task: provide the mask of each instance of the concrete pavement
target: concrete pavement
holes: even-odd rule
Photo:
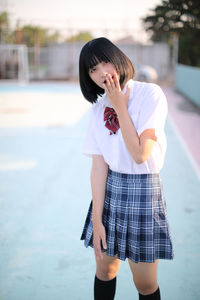
[[[19,90],[15,87],[0,89],[0,249],[0,300],[58,300],[92,300],[93,279],[95,271],[95,262],[92,249],[85,249],[82,243],[79,239],[91,197],[89,178],[91,160],[80,153],[84,134],[87,127],[88,117],[87,110],[89,105],[81,98],[79,88],[73,84],[48,84],[38,85]],[[166,197],[170,226],[174,244],[175,256],[174,261],[160,261],[158,277],[163,300],[200,300],[200,290],[199,286],[200,230],[199,207],[200,191],[198,173],[198,159],[193,153],[183,128],[188,127],[192,124],[191,118],[199,122],[200,118],[196,111],[192,113],[181,109],[178,103],[187,101],[168,87],[162,87],[168,98],[169,108],[169,116],[166,126],[168,145],[165,165],[161,173]],[[138,298],[136,290],[132,282],[131,275],[127,261],[121,265],[118,277],[116,300],[130,300]],[[192,132],[197,132],[198,123],[192,126]],[[184,122],[184,127],[180,123]]]

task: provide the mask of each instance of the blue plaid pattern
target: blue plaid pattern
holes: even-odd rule
[[[162,182],[159,174],[124,174],[112,171],[109,169],[108,174],[103,214],[102,219],[106,231],[107,251],[102,246],[102,251],[111,256],[118,255],[119,260],[124,260],[128,258],[135,262],[154,262],[155,259],[173,259],[173,250],[167,217],[166,204],[163,192]],[[93,247],[93,235],[92,212],[92,202],[91,202],[81,237],[86,247],[90,246]]]

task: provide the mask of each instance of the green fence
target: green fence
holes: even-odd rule
[[[175,75],[176,86],[177,90],[184,94],[184,95],[200,107],[200,68],[177,64],[176,69],[176,77]]]

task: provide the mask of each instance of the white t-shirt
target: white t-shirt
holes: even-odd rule
[[[130,79],[123,90],[125,94],[128,83],[130,87],[130,96],[128,104],[128,112],[139,136],[146,129],[154,128],[157,139],[150,156],[144,163],[138,164],[134,161],[127,148],[120,129],[114,134],[110,135],[109,130],[105,127],[104,116],[104,111],[106,106],[112,107],[105,93],[91,108],[89,124],[82,150],[82,153],[90,156],[94,154],[102,155],[105,161],[109,166],[111,170],[122,173],[133,174],[159,173],[163,165],[167,146],[164,128],[168,109],[166,97],[160,87],[155,84],[136,81]]]

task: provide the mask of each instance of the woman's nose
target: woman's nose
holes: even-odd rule
[[[102,74],[101,75],[103,79],[107,74],[108,76],[108,72],[106,71],[102,71]]]

